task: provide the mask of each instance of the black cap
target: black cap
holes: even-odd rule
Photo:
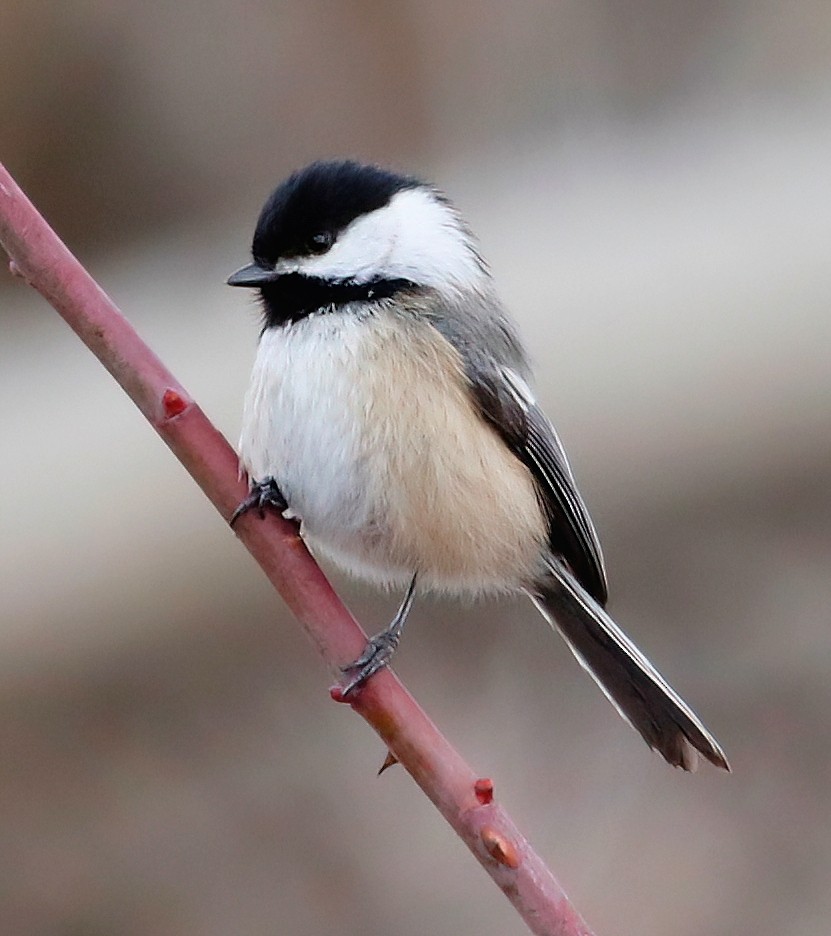
[[[262,268],[272,267],[281,257],[304,256],[321,252],[356,218],[385,206],[397,192],[420,185],[418,180],[372,165],[366,165],[351,161],[319,161],[289,176],[269,197],[261,212],[253,238],[252,253],[254,259]]]

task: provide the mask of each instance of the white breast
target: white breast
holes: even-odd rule
[[[460,592],[518,588],[535,572],[547,533],[530,474],[473,408],[456,351],[430,325],[386,311],[362,317],[346,312],[312,316],[290,326],[266,331],[261,339],[246,400],[240,446],[241,461],[252,478],[274,477],[292,509],[302,520],[305,538],[352,572],[382,582],[402,584],[418,569],[422,584]]]
[[[366,522],[366,499],[355,496],[364,485],[359,457],[361,443],[360,428],[356,426],[355,371],[363,356],[364,337],[357,320],[346,316],[316,315],[287,327],[264,331],[258,349],[244,408],[240,449],[241,461],[253,480],[273,476],[296,514],[303,518],[308,531],[323,532],[330,528],[362,529]]]

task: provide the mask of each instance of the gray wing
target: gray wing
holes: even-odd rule
[[[531,472],[536,482],[540,498],[548,519],[550,544],[554,554],[564,558],[578,580],[602,607],[607,602],[607,581],[601,549],[595,529],[575,482],[563,448],[552,425],[535,401],[525,381],[510,368],[494,365],[491,369],[468,374],[474,396],[483,416],[498,432],[511,450]]]
[[[535,401],[525,379],[529,373],[526,357],[511,321],[503,314],[497,299],[491,294],[483,295],[470,302],[460,303],[440,316],[430,315],[428,306],[422,313],[455,348],[461,357],[473,398],[483,417],[498,433],[512,452],[531,472],[536,482],[539,498],[548,519],[549,540],[553,553],[564,558],[580,583],[602,607],[607,601],[606,573],[597,534],[575,482],[563,448],[552,425]]]

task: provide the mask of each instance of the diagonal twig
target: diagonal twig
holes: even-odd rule
[[[0,163],[0,241],[11,259],[10,269],[27,280],[52,305],[116,379],[226,520],[248,491],[239,476],[235,452],[175,378],[145,344],[109,298],[54,233]],[[539,936],[592,936],[590,931],[552,875],[493,796],[493,783],[477,776],[434,725],[390,670],[383,670],[349,698],[349,703],[378,733],[391,752],[424,791],[517,909],[531,931]],[[339,674],[340,666],[353,660],[365,646],[366,636],[334,591],[298,535],[294,525],[272,514],[261,520],[255,512],[240,519],[237,534],[312,639],[331,672]],[[331,696],[341,700],[337,686]]]

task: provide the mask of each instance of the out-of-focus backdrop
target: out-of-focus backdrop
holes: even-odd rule
[[[614,614],[726,745],[735,774],[674,772],[643,747],[527,603],[421,603],[413,617],[396,668],[449,736],[496,789],[598,933],[620,936],[805,936],[828,933],[831,906],[831,6],[826,2],[567,0],[560,2],[221,2],[36,4],[6,0],[0,24],[0,158],[220,427],[233,439],[258,329],[254,304],[222,281],[245,257],[257,209],[282,175],[316,156],[348,155],[388,163],[438,181],[468,216],[536,359],[540,397],[561,431],[606,548]],[[298,934],[522,933],[521,922],[399,767],[375,778],[385,752],[366,726],[327,696],[328,674],[243,549],[106,374],[37,295],[0,271],[0,932],[28,936]],[[385,622],[397,601],[335,578],[369,630]]]

